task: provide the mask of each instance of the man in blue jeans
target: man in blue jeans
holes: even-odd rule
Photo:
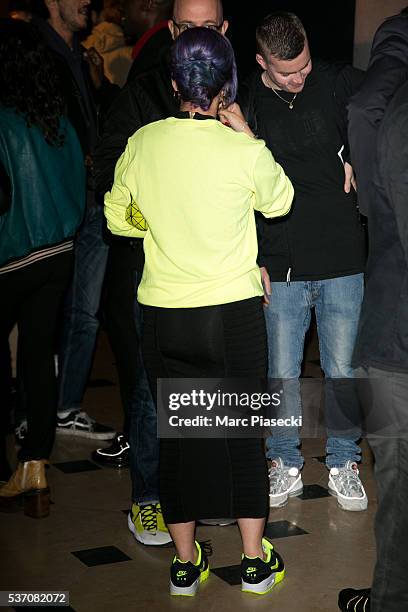
[[[351,360],[363,295],[364,241],[352,185],[354,181],[351,166],[346,162],[345,147],[347,142],[346,103],[361,78],[359,71],[312,61],[304,27],[295,14],[278,11],[269,15],[257,29],[257,61],[262,70],[253,75],[242,92],[241,101],[251,127],[267,144],[292,181],[295,189],[294,205],[288,217],[275,221],[258,220],[259,254],[267,305],[265,310],[269,350],[269,377],[283,380],[283,396],[280,416],[301,416],[300,377],[305,335],[310,325],[311,309],[315,309],[320,348],[321,363],[325,376],[325,403],[328,434],[326,464],[329,470],[329,489],[345,510],[364,510],[367,506],[367,498],[360,480],[357,466],[361,452],[357,443],[360,437],[359,406],[352,387],[346,381],[352,377]],[[301,472],[304,461],[300,451],[299,431],[294,428],[276,429],[267,441],[267,456],[270,460],[270,506],[277,507],[286,504],[289,497],[301,494],[303,488]]]

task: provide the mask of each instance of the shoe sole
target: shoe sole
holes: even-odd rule
[[[329,494],[337,499],[338,506],[342,509],[348,511],[354,512],[363,511],[367,510],[368,505],[368,501],[367,497],[360,499],[352,499],[344,498],[338,494],[336,490],[330,487],[330,483],[329,482],[328,490]]]
[[[114,459],[107,456],[101,456],[95,453],[92,453],[91,458],[92,461],[103,467],[118,469],[129,467],[129,460],[123,461],[120,460],[120,457],[117,457]]]
[[[194,583],[188,587],[179,587],[175,585],[170,581],[170,595],[175,596],[184,596],[191,597],[195,596],[201,583],[205,582],[209,577],[209,573],[210,569],[209,564],[206,569],[200,575]]]
[[[131,514],[129,512],[128,517],[128,527],[131,532],[136,540],[140,543],[146,546],[165,547],[170,545],[168,544],[172,544],[172,540],[170,534],[168,535],[169,540],[165,542],[161,542],[157,543],[157,540],[148,541],[148,538],[144,541],[142,536],[139,533],[133,523],[131,518]],[[150,535],[150,538],[154,538],[155,536]]]
[[[84,431],[77,429],[68,429],[56,427],[56,434],[72,436],[100,440],[110,440],[116,437],[117,433],[116,432],[106,433],[99,433]]]
[[[280,572],[274,573],[259,584],[253,584],[247,583],[243,580],[241,580],[241,591],[247,593],[258,595],[263,595],[268,593],[272,590],[274,586],[281,582],[285,576],[285,568]]]
[[[295,497],[300,496],[303,492],[303,483],[300,479],[301,486],[297,489],[293,489],[283,494],[275,495],[269,494],[269,506],[273,508],[277,508],[284,507],[288,503],[289,497]]]

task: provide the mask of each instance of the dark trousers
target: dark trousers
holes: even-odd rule
[[[368,385],[365,385],[365,407],[368,439],[375,457],[375,474],[378,492],[378,508],[375,524],[375,529],[377,548],[377,558],[371,595],[371,612],[406,612],[408,608],[408,581],[407,577],[408,559],[408,418],[408,374],[385,371],[371,368],[357,370],[358,376],[369,376]]]
[[[72,269],[72,252],[66,252],[37,262],[19,270],[0,275],[0,345],[5,346],[12,328],[17,322],[19,335],[18,350],[19,374],[24,391],[27,411],[28,433],[22,456],[22,460],[48,458],[51,451],[55,432],[57,392],[57,383],[55,375],[54,356],[58,317],[63,298],[70,280]],[[5,367],[1,362],[0,367]]]
[[[122,403],[124,410],[124,431],[128,436],[130,448],[130,471],[132,483],[132,501],[139,503],[158,502],[158,474],[159,446],[157,438],[157,417],[141,355],[140,344],[142,321],[142,308],[137,301],[137,289],[142,276],[144,261],[142,240],[127,241],[113,242],[110,247],[105,278],[104,313],[106,326],[117,365]]]

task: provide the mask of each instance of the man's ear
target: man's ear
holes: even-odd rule
[[[265,60],[261,54],[257,53],[256,56],[256,60],[259,65],[264,69],[262,70],[267,70],[267,65],[265,61]]]
[[[229,22],[226,20],[224,20],[221,28],[220,33],[224,36],[229,26]]]
[[[172,19],[169,19],[168,22],[168,27],[171,34],[173,40],[177,39],[176,28]]]

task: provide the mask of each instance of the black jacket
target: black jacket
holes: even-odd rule
[[[159,69],[150,71],[127,83],[115,100],[110,109],[106,118],[104,131],[96,149],[95,158],[95,173],[97,190],[103,193],[111,189],[116,163],[126,147],[128,139],[141,127],[149,123],[163,119],[173,115],[178,111],[178,105],[173,95],[170,73],[165,60]]]
[[[370,200],[375,200],[372,180],[375,162],[376,140],[379,127],[387,105],[396,91],[408,79],[408,13],[391,17],[384,22],[377,31],[374,37],[369,65],[362,85],[349,103],[349,141],[352,152],[353,164],[357,174],[358,192],[358,202],[360,210],[364,215],[369,215]]]
[[[70,65],[69,49],[63,40],[45,20],[34,17],[33,23],[41,33],[47,45],[53,53],[57,65],[63,97],[66,103],[68,117],[75,129],[85,156],[92,156],[98,136],[102,130],[103,118],[112,102],[121,89],[115,85],[111,84],[109,80],[105,78],[100,89],[95,89],[90,74],[88,65],[83,56],[85,50],[75,39],[75,52],[78,58],[78,68],[81,73],[81,82],[76,78]]]
[[[361,273],[364,269],[365,259],[364,238],[356,203],[355,193],[345,194],[344,189],[344,169],[342,160],[347,161],[347,101],[361,81],[362,73],[351,68],[316,61],[306,80],[304,88],[294,101],[292,111],[281,96],[289,102],[294,96],[280,90],[279,96],[263,84],[259,70],[241,89],[239,101],[250,125],[257,135],[263,139],[292,182],[295,190],[295,196],[291,212],[286,217],[273,220],[266,220],[258,216],[257,220],[259,251],[258,264],[267,267],[271,280],[279,282],[287,280],[321,280]]]
[[[369,256],[367,266],[367,281],[353,361],[354,366],[371,366],[387,370],[408,372],[408,81],[399,90],[391,102],[386,112],[379,132],[376,150],[377,158],[373,184],[376,199],[370,202],[368,218],[369,242]]]

